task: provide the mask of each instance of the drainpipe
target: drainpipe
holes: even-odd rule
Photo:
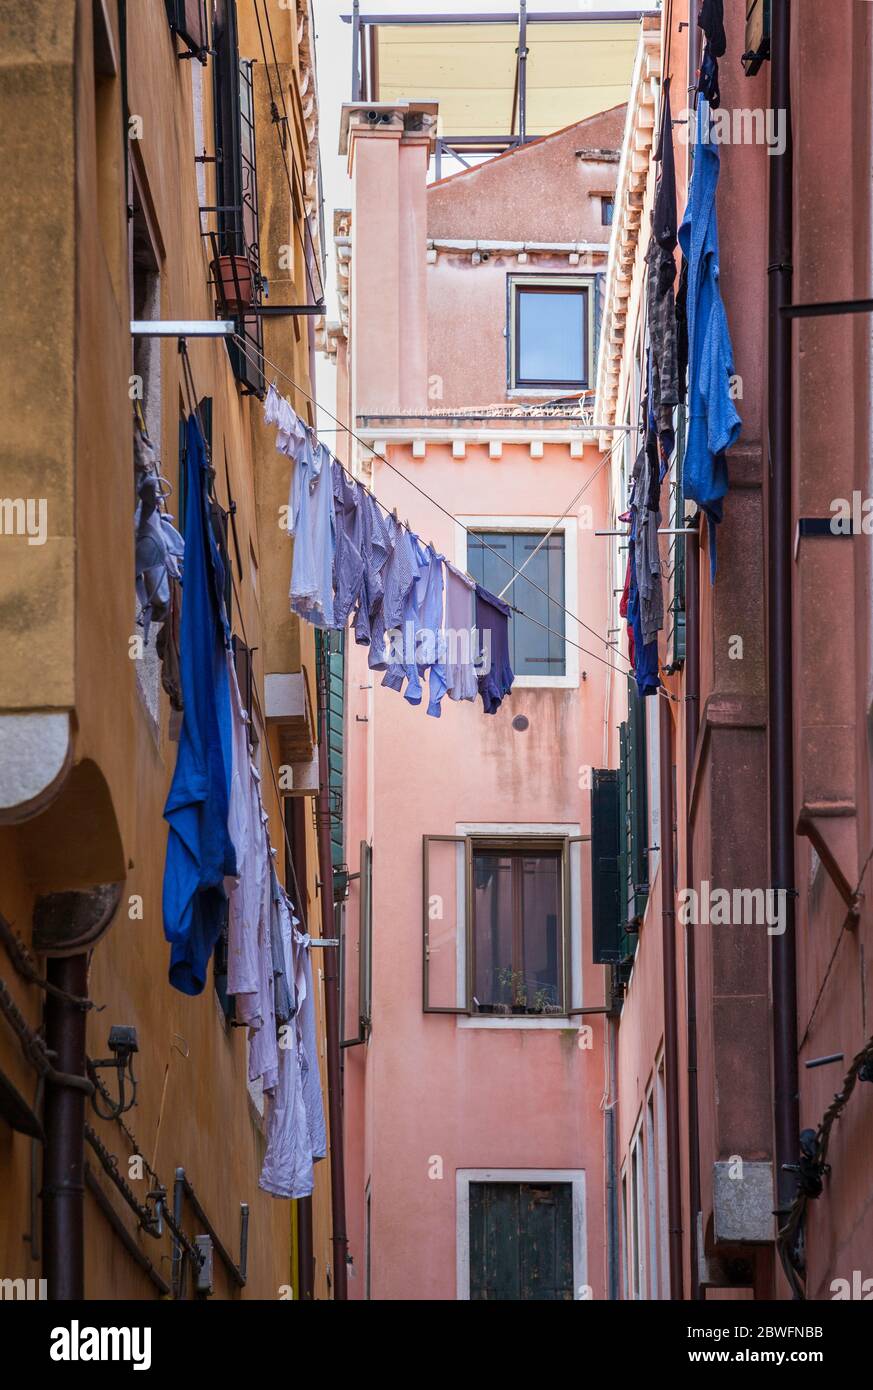
[[[344,1150],[337,947],[324,947],[324,985],[330,1140],[333,1271],[333,1292],[335,1301],[347,1301],[347,1245],[344,1179]],[[329,940],[335,933],[332,851],[330,821],[326,670],[328,658],[324,657],[319,693],[319,737],[318,742],[319,792],[317,816],[321,907],[321,936]]]
[[[306,819],[305,798],[291,797],[285,800],[286,840],[285,883],[294,883],[300,895],[305,894],[308,880],[306,848]],[[299,1297],[302,1301],[314,1301],[313,1217],[312,1196],[297,1200],[297,1273]],[[310,318],[310,380],[315,380],[312,323]],[[308,901],[299,905],[309,919]]]
[[[620,1296],[619,1285],[620,1260],[619,1233],[620,1226],[619,1217],[616,1108],[617,1040],[618,1024],[614,1017],[608,1016],[606,1021],[608,1044],[607,1064],[608,1068],[608,1103],[605,1111],[606,1127],[607,1255],[608,1297],[610,1301],[618,1301]]]
[[[43,1219],[44,1269],[50,1301],[82,1301],[84,1297],[84,1153],[85,1091],[50,1076],[46,1082],[44,1120],[45,1144],[42,1197]],[[86,1079],[86,1011],[54,992],[47,994],[45,1011],[47,1048],[54,1054],[54,1072]],[[84,953],[48,960],[47,979],[67,996],[86,997],[88,984],[88,956]]]
[[[696,533],[686,537],[686,652],[684,669],[686,790],[686,881],[688,887],[694,887],[693,831],[691,802],[699,720],[700,692],[699,661],[699,541]],[[698,1242],[698,1228],[701,1198],[697,1049],[696,946],[693,923],[685,929],[687,1068],[688,1097],[687,1102],[689,1147],[690,1265],[691,1300],[701,1299]]]
[[[699,535],[695,534],[686,537],[686,655],[684,668],[686,781],[686,886],[694,888],[693,827],[691,809],[691,796],[700,717]],[[693,923],[685,931],[686,961],[686,1032],[687,1036],[690,1240],[690,1298],[695,1301],[702,1299],[699,1262],[698,1231],[701,1202],[698,1075],[697,1061],[696,946]],[[696,94],[700,32],[697,22],[696,5],[689,6],[688,46],[688,108],[696,108]],[[693,144],[689,139],[687,157],[687,177],[690,185],[693,160]]]
[[[675,944],[675,886],[673,840],[673,789],[672,718],[668,701],[660,698],[660,865],[662,921],[665,1091],[666,1095],[668,1208],[670,1283],[671,1300],[681,1300],[683,1293],[680,1121],[679,1112],[677,996]]]
[[[792,488],[791,465],[792,388],[792,325],[779,309],[792,301],[793,201],[793,159],[790,93],[790,0],[773,0],[771,47],[771,107],[786,112],[787,139],[784,153],[770,152],[769,241],[768,425],[769,429],[768,584],[768,661],[770,872],[772,890],[780,895],[786,931],[771,937],[771,965],[775,1157],[777,1209],[789,1207],[796,1193],[796,1177],[784,1165],[796,1164],[800,1131],[796,994],[792,614]]]

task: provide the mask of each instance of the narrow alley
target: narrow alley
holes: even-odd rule
[[[139,1370],[242,1369],[254,1329],[276,1339],[275,1302],[565,1301],[684,1305],[628,1312],[637,1363],[837,1364],[861,1328],[822,1305],[873,1300],[873,542],[873,6],[863,0],[519,0],[428,0],[0,0],[1,244],[9,250],[0,465],[0,1300],[16,1303],[41,1362],[117,1361]],[[159,1305],[241,1303],[196,1362]]]

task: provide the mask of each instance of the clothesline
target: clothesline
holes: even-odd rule
[[[187,419],[184,464],[186,482],[184,600],[179,655],[184,706],[175,769],[163,814],[169,825],[162,894],[163,933],[171,945],[170,983],[188,996],[202,993],[222,932],[227,940],[226,990],[236,1001],[237,1021],[248,1027],[247,1071],[249,1082],[260,1080],[267,1102],[266,1146],[259,1186],[277,1198],[300,1198],[312,1194],[314,1163],[326,1156],[327,1146],[317,1059],[313,986],[308,933],[297,930],[305,915],[291,857],[299,906],[298,910],[277,875],[251,735],[251,715],[242,702],[232,652],[230,615],[223,597],[228,570],[235,590],[232,564],[216,528],[214,477],[198,415],[192,412]],[[186,391],[196,395],[189,363],[185,372]]]
[[[408,483],[469,536],[473,536],[482,547],[495,555],[518,576],[521,572],[434,498],[381,454],[374,453],[375,457],[384,463]],[[571,638],[534,618],[515,605],[509,604],[512,611],[549,633],[566,642],[582,653],[624,675],[628,673],[604,658],[575,642]],[[588,625],[564,605],[559,603],[529,577],[525,576],[526,582],[569,618],[594,636],[606,646],[611,646],[607,639]],[[316,399],[260,350],[261,362],[251,361],[262,370],[264,362],[305,398],[314,404]],[[613,446],[577,496],[577,500],[592,483],[600,470],[612,456],[612,452],[623,442],[623,435]],[[365,442],[348,427],[344,425],[324,406],[320,408],[355,440],[366,448]],[[328,453],[350,480],[357,482],[350,470],[327,449]],[[375,493],[370,493],[374,500],[387,515],[395,516],[395,509],[389,509]],[[248,344],[237,335],[236,341],[246,356]],[[623,660],[627,659],[620,653],[616,653]],[[633,669],[628,661],[628,670]]]

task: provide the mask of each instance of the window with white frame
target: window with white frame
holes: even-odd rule
[[[470,575],[488,591],[498,596],[509,582],[513,582],[507,598],[513,607],[509,624],[510,661],[515,676],[564,676],[567,668],[565,634],[565,539],[563,531],[495,531],[471,532],[467,545],[467,568]]]
[[[539,274],[509,277],[508,386],[515,390],[583,390],[591,384],[592,370],[594,297],[592,280],[587,277]]]
[[[509,625],[510,658],[517,686],[575,688],[580,679],[580,655],[575,614],[578,601],[578,518],[554,518],[546,515],[494,515],[458,517],[456,530],[455,563],[470,574],[485,588],[512,606]]]

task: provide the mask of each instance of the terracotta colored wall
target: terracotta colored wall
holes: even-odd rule
[[[348,771],[344,795],[350,865],[356,869],[359,839],[372,837],[374,862],[373,915],[373,1031],[368,1045],[346,1051],[347,1192],[350,1250],[359,1277],[349,1284],[352,1298],[366,1292],[366,1191],[370,1192],[371,1295],[375,1299],[454,1299],[456,1295],[456,1172],[464,1168],[585,1169],[588,1279],[596,1298],[605,1296],[603,1117],[599,1107],[606,1083],[605,1021],[589,1016],[592,1047],[581,1049],[578,1019],[556,1029],[468,1028],[454,1018],[422,1012],[422,836],[455,833],[460,824],[572,825],[588,833],[588,796],[581,771],[600,762],[605,737],[602,645],[579,629],[574,638],[597,655],[578,655],[584,677],[574,689],[516,689],[493,719],[476,706],[445,703],[438,722],[379,684],[381,676],[367,670],[367,649],[350,644],[346,727]],[[571,459],[568,443],[547,444],[542,460],[531,459],[527,443],[505,443],[501,460],[490,460],[484,436],[456,460],[448,443],[429,441],[424,460],[413,459],[408,444],[390,445],[387,458],[455,517],[528,516],[556,519],[601,460],[590,442],[581,460]],[[340,417],[359,416],[390,396],[393,356],[382,357],[380,345],[395,303],[407,303],[405,273],[392,252],[391,183],[371,181],[388,143],[365,135],[355,139],[350,397],[337,406]],[[505,269],[465,264],[428,266],[428,375],[444,382],[444,399],[427,401],[432,410],[499,399],[485,383],[502,378]],[[499,189],[483,180],[473,213],[461,181],[450,181],[428,192],[428,236],[440,217],[455,236],[474,236],[497,224],[507,189],[514,195],[519,223],[536,227],[536,201],[553,168],[538,176],[535,152],[525,152],[517,179],[510,158],[502,162]],[[447,555],[461,560],[453,523],[376,458],[371,482],[378,497]],[[606,627],[606,599],[598,578],[601,542],[580,525],[576,571],[570,576],[566,606],[599,632]],[[582,846],[582,917],[571,925],[581,935],[585,1005],[603,1004],[604,971],[591,965],[588,850]],[[584,497],[597,525],[607,506],[603,471]],[[378,282],[386,313],[376,321],[361,302]],[[347,911],[352,923],[358,914],[358,889],[353,885]],[[418,234],[418,265],[425,265],[424,228]],[[511,728],[517,714],[531,721],[526,732]],[[481,326],[481,336],[472,340],[460,323]],[[428,1176],[435,1158],[442,1161],[442,1177]],[[346,987],[358,987],[353,958]]]

